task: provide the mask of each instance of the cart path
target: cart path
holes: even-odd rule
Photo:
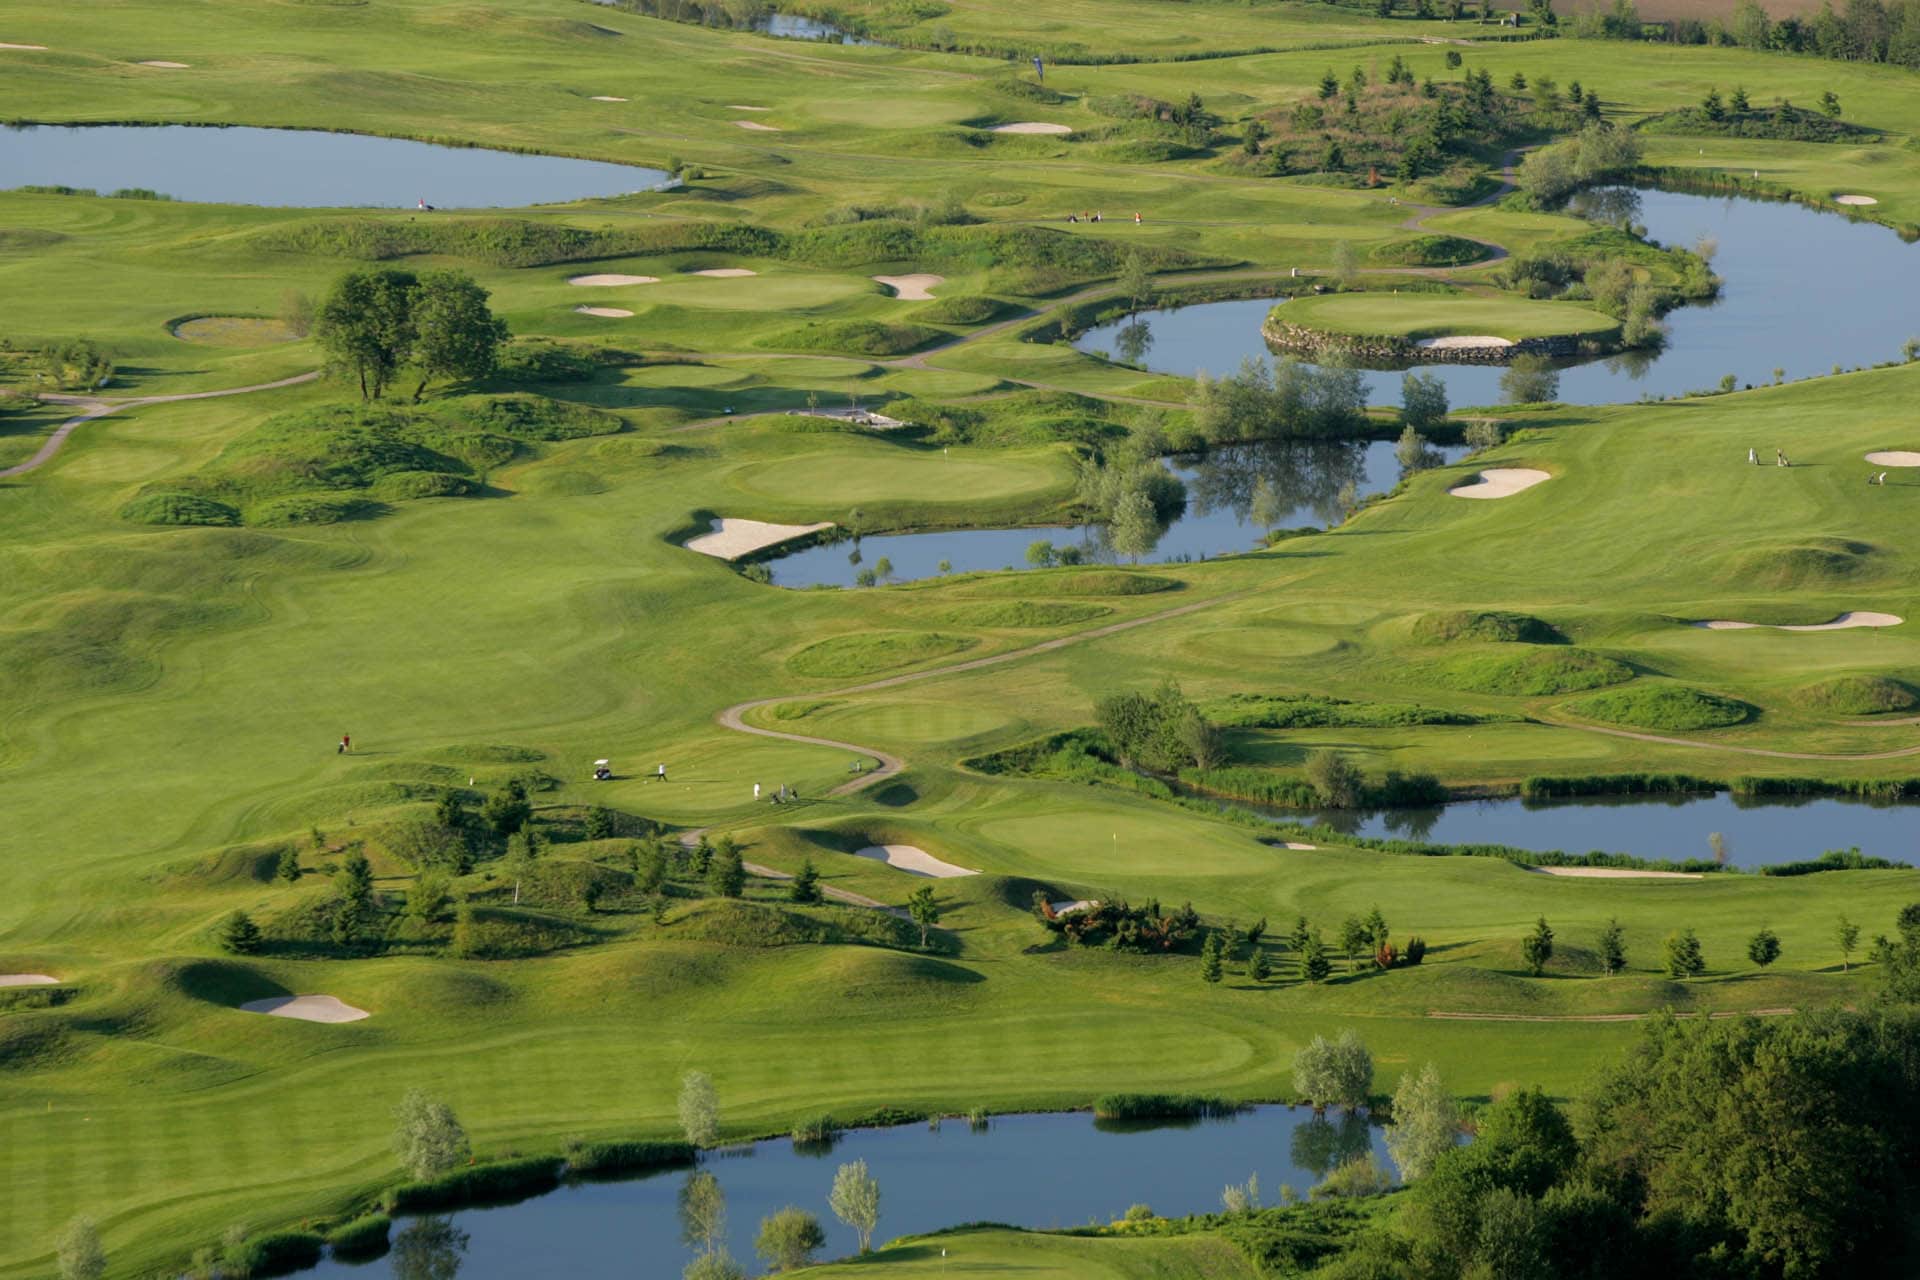
[[[321,373],[316,370],[271,382],[221,390],[148,396],[118,397],[62,393],[40,393],[35,398],[42,403],[70,405],[82,408],[83,412],[61,424],[32,456],[24,462],[0,470],[0,479],[12,478],[35,470],[53,458],[76,429],[85,423],[125,410],[149,405],[218,398],[284,388],[317,380]]]

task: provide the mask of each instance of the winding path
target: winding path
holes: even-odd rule
[[[0,470],[0,479],[11,478],[34,471],[52,459],[61,449],[69,436],[82,424],[125,410],[149,405],[218,398],[283,388],[313,381],[320,376],[319,371],[311,371],[272,382],[212,391],[118,398],[62,393],[40,393],[36,398],[39,402],[81,407],[84,411],[61,424],[31,457],[21,463]]]

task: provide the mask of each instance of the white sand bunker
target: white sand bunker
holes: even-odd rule
[[[630,318],[634,313],[630,310],[619,308],[581,305],[574,308],[577,313],[604,318]]]
[[[1845,194],[1834,197],[1836,204],[1852,206],[1871,206],[1876,205],[1880,202],[1874,197],[1858,194]]]
[[[742,519],[721,517],[712,521],[713,532],[690,539],[685,545],[687,549],[725,560],[731,560],[800,537],[832,527],[831,522],[802,525],[788,525]]]
[[[745,130],[761,132],[782,132],[779,127],[767,125],[756,121],[744,120],[736,120],[731,122],[737,127]]]
[[[931,289],[945,282],[945,277],[924,272],[899,276],[876,275],[870,278],[894,290],[894,297],[903,300],[932,300]]]
[[[1062,124],[1042,122],[1017,122],[993,127],[991,131],[996,133],[1030,135],[1067,135],[1073,132],[1072,127]]]
[[[1544,867],[1537,866],[1525,868],[1534,873],[1568,877],[1617,879],[1632,878],[1698,880],[1704,877],[1699,873],[1686,873],[1666,871],[1597,867]]]
[[[1710,620],[1693,622],[1695,627],[1711,630],[1771,629],[1796,632],[1812,632],[1867,628],[1881,628],[1901,625],[1904,619],[1899,616],[1885,613],[1849,611],[1830,621],[1822,624],[1776,625],[1733,620]]]
[[[242,1011],[318,1023],[341,1023],[361,1020],[370,1016],[367,1011],[349,1005],[330,995],[318,994],[273,998],[247,1002],[239,1006]]]
[[[739,104],[727,104],[727,109],[754,112],[764,112],[772,110],[770,107]]]
[[[1416,340],[1416,348],[1436,350],[1478,349],[1505,349],[1515,345],[1512,341],[1493,335],[1453,335]]]
[[[1475,482],[1450,488],[1448,492],[1451,496],[1473,499],[1493,499],[1504,498],[1519,493],[1551,478],[1550,473],[1541,470],[1528,468],[1492,468],[1480,472]]]
[[[1865,455],[1865,461],[1874,465],[1886,467],[1920,467],[1920,452],[1895,450],[1871,452]]]
[[[698,270],[688,273],[692,275],[713,278],[738,278],[753,277],[759,274],[754,270],[742,268],[713,268]]]
[[[0,49],[9,50],[46,51],[47,46],[35,44],[15,43],[0,42]]]
[[[142,60],[139,65],[150,67],[168,69],[188,69],[190,64],[173,61],[155,60]]]
[[[22,974],[0,974],[0,988],[15,987],[59,985],[59,979],[48,975],[20,973]]]
[[[916,875],[937,878],[972,876],[980,873],[941,860],[914,846],[902,845],[867,846],[856,852],[856,856],[882,861],[895,868]]]
[[[625,97],[606,95],[593,95],[590,100],[601,102],[626,102],[630,100]]]
[[[789,410],[789,416],[809,416],[843,422],[876,430],[893,430],[908,425],[903,421],[880,413],[850,409],[837,409]]]
[[[1073,900],[1062,902],[1052,902],[1048,904],[1056,916],[1066,915],[1073,912],[1090,909],[1098,905],[1097,900]]]
[[[1295,841],[1284,841],[1284,848],[1295,851],[1312,851],[1317,850],[1317,846],[1310,843]]]
[[[611,273],[570,276],[568,284],[581,287],[611,287],[648,284],[659,282],[657,277]]]

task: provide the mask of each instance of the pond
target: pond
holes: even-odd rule
[[[1451,844],[1484,843],[1577,854],[1596,850],[1656,859],[1711,859],[1710,834],[1722,834],[1733,866],[1748,868],[1814,858],[1828,850],[1858,846],[1863,854],[1920,864],[1920,806],[1825,798],[1794,802],[1776,799],[1743,801],[1728,793],[1689,796],[1596,798],[1539,802],[1510,799],[1458,802],[1437,807],[1380,811],[1329,811],[1312,817],[1340,833]]]
[[[1255,486],[1264,477],[1285,510],[1274,527],[1324,526],[1338,516],[1341,491],[1350,484],[1360,496],[1390,490],[1401,478],[1393,442],[1301,442],[1222,447],[1206,454],[1168,459],[1169,468],[1187,484],[1187,510],[1169,523],[1154,550],[1141,558],[1143,563],[1193,560],[1254,548],[1263,534],[1248,516]],[[768,561],[774,584],[786,587],[853,586],[859,573],[886,558],[892,565],[892,581],[908,581],[937,575],[944,560],[954,572],[987,571],[1026,566],[1027,547],[1038,540],[1076,548],[1088,562],[1114,562],[1100,526],[1044,526],[1038,527],[950,530],[866,537],[859,540],[808,547]],[[1436,460],[1451,462],[1464,454],[1463,448],[1431,449]]]
[[[753,1242],[761,1218],[791,1204],[816,1214],[827,1231],[826,1257],[855,1253],[855,1236],[828,1211],[827,1198],[838,1165],[863,1158],[881,1188],[881,1216],[875,1242],[983,1219],[1043,1229],[1110,1220],[1140,1202],[1167,1216],[1219,1210],[1221,1187],[1258,1174],[1265,1202],[1275,1202],[1284,1183],[1302,1194],[1342,1160],[1372,1149],[1389,1168],[1381,1133],[1361,1118],[1268,1106],[1228,1119],[1117,1132],[1098,1125],[1085,1112],[999,1117],[977,1132],[963,1119],[949,1119],[936,1131],[923,1124],[847,1133],[827,1152],[801,1153],[786,1139],[705,1158],[726,1196],[728,1250],[755,1272]],[[308,1276],[431,1275],[437,1280],[513,1280],[540,1275],[619,1279],[677,1274],[693,1254],[681,1241],[675,1200],[688,1172],[672,1171],[628,1181],[579,1183],[519,1204],[394,1223],[395,1253],[371,1264],[323,1263]],[[421,1269],[421,1254],[433,1255],[439,1268]]]
[[[1920,294],[1920,245],[1907,245],[1889,228],[1791,204],[1614,187],[1587,194],[1590,206],[1610,212],[1638,205],[1633,217],[1660,244],[1690,247],[1704,234],[1718,241],[1714,269],[1725,279],[1720,298],[1714,305],[1681,307],[1667,314],[1667,346],[1657,354],[1635,353],[1568,366],[1561,373],[1560,400],[1585,404],[1610,403],[1712,388],[1730,373],[1742,384],[1771,382],[1778,367],[1790,380],[1899,357],[1901,342],[1920,328],[1912,300]],[[1273,301],[1257,298],[1142,313],[1152,339],[1141,360],[1153,370],[1190,376],[1202,367],[1215,374],[1232,372],[1243,357],[1268,355],[1259,328]],[[1422,364],[1444,380],[1454,407],[1499,403],[1499,366]],[[1123,320],[1085,332],[1074,344],[1083,351],[1121,356]],[[1368,375],[1370,402],[1398,404],[1402,372],[1379,370]]]
[[[422,201],[437,208],[503,208],[625,194],[661,188],[672,180],[663,170],[579,159],[437,145],[408,140],[308,130],[170,125],[162,126],[9,127],[0,131],[0,174],[9,185],[62,185],[107,193],[121,189],[145,189],[185,201],[291,207],[411,207]]]
[[[889,48],[893,46],[851,33],[833,23],[807,16],[760,9],[756,6],[736,6],[702,3],[698,0],[592,0],[597,4],[664,20],[756,33],[770,37]]]

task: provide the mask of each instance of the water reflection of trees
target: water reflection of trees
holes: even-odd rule
[[[1366,1120],[1356,1113],[1344,1113],[1334,1120],[1318,1113],[1295,1127],[1290,1140],[1290,1159],[1292,1164],[1313,1174],[1316,1179],[1323,1179],[1333,1169],[1348,1160],[1371,1151],[1372,1141],[1370,1128]]]
[[[1366,481],[1366,446],[1363,442],[1272,441],[1219,447],[1185,462],[1190,505],[1199,516],[1225,510],[1246,521],[1256,488],[1263,479],[1278,497],[1278,508],[1288,513],[1309,512],[1321,523],[1331,523],[1339,517],[1341,492],[1351,484],[1357,491]]]
[[[1115,336],[1117,353],[1121,362],[1128,364],[1140,364],[1154,343],[1151,327],[1145,319],[1135,319],[1119,328]]]
[[[399,1280],[455,1280],[470,1241],[468,1234],[454,1225],[449,1216],[431,1215],[417,1219],[395,1235],[390,1256],[395,1277]]]
[[[1640,222],[1642,210],[1641,193],[1632,187],[1607,186],[1591,188],[1578,193],[1570,199],[1568,207],[1570,212],[1589,220],[1624,229]]]

